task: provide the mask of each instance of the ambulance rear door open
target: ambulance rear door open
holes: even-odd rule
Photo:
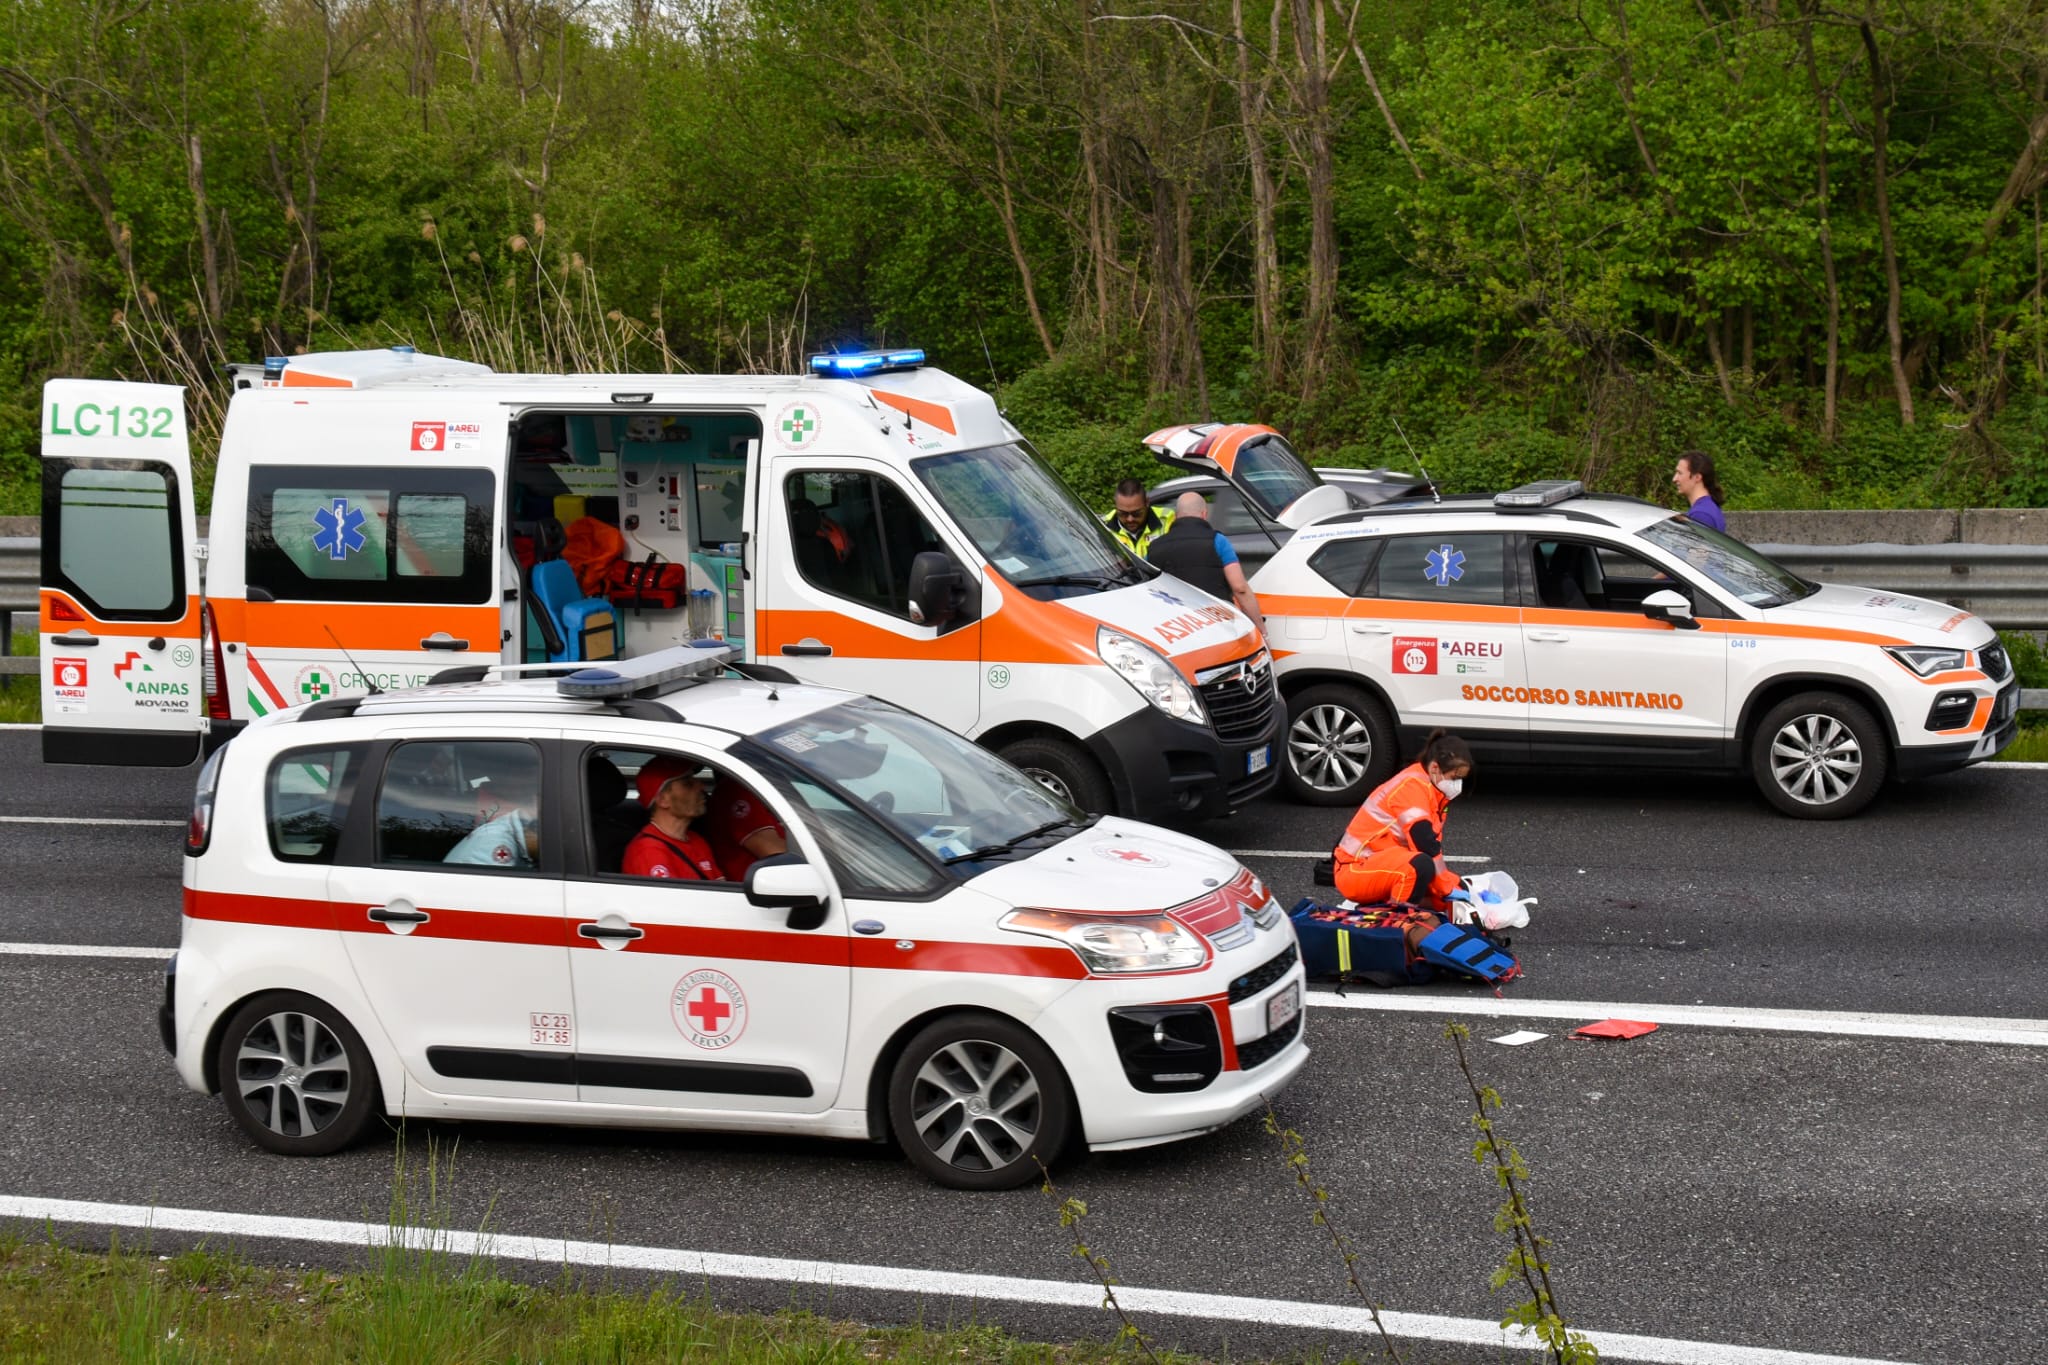
[[[503,404],[481,397],[436,393],[425,399],[345,396],[327,409],[316,400],[239,409],[229,425],[237,459],[224,454],[215,504],[209,604],[222,640],[226,687],[234,716],[247,718],[340,696],[421,686],[445,668],[500,662],[507,581],[500,546],[508,420]]]
[[[181,766],[197,757],[207,722],[202,690],[200,553],[182,387],[60,378],[44,387],[42,419],[43,510],[40,607],[42,731],[45,762]]]
[[[1281,434],[1269,427],[1250,424],[1204,424],[1190,427],[1169,428],[1146,437],[1145,444],[1159,460],[1187,472],[1223,478],[1242,494],[1248,505],[1262,520],[1295,530],[1350,508],[1350,499],[1341,488],[1326,483],[1305,463]]]

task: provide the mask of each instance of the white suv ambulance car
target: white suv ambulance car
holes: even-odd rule
[[[1086,808],[1152,816],[1218,816],[1271,788],[1282,716],[1262,640],[1241,613],[1126,556],[980,391],[901,352],[815,357],[809,376],[513,376],[403,349],[283,357],[239,373],[221,439],[206,546],[198,541],[182,389],[69,379],[45,386],[42,634],[47,761],[178,764],[247,719],[318,700],[419,684],[449,664],[629,657],[711,636],[806,678],[899,701],[1000,753]]]
[[[1034,1177],[1072,1143],[1113,1150],[1190,1137],[1232,1122],[1288,1083],[1305,1062],[1302,969],[1291,924],[1257,878],[1220,849],[1155,827],[1084,813],[953,732],[882,701],[790,681],[779,667],[720,668],[731,651],[714,646],[520,678],[464,667],[439,686],[278,709],[217,751],[202,770],[188,837],[181,944],[168,969],[161,1032],[186,1084],[223,1097],[236,1123],[270,1151],[317,1156],[349,1144],[379,1115],[776,1132],[894,1141],[933,1179],[962,1188],[1003,1188]],[[710,817],[715,869],[738,880],[623,876],[625,849],[648,813],[626,796],[629,777],[657,762],[708,778],[713,811],[767,807],[789,848],[739,870]]]
[[[1285,783],[1298,800],[1353,805],[1396,768],[1424,731],[1441,725],[1467,738],[1482,761],[1543,765],[1747,771],[1778,810],[1803,818],[1843,818],[1865,807],[1889,777],[1914,779],[1986,760],[2017,731],[2018,682],[1992,627],[1971,613],[1925,599],[1804,580],[1738,541],[1638,499],[1586,495],[1576,481],[1534,484],[1489,498],[1420,499],[1322,515],[1335,496],[1269,427],[1172,428],[1147,440],[1168,463],[1230,479],[1275,527],[1279,548],[1253,578],[1290,712]]]

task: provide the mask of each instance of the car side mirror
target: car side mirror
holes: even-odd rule
[[[758,860],[747,869],[744,892],[750,904],[766,909],[787,909],[786,927],[795,930],[813,930],[825,922],[829,899],[829,889],[820,873],[799,855],[786,853]]]
[[[1694,630],[1701,628],[1699,622],[1694,618],[1691,604],[1683,595],[1672,589],[1660,589],[1646,596],[1642,604],[1643,615],[1655,620],[1664,621],[1679,629]]]
[[[951,556],[941,551],[924,551],[913,556],[908,581],[906,612],[914,623],[935,626],[941,633],[974,619],[967,573]]]

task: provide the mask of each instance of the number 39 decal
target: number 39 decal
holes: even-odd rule
[[[151,438],[169,438],[173,435],[174,413],[170,407],[120,406],[84,402],[75,405],[67,416],[60,404],[51,404],[46,434],[59,436]]]

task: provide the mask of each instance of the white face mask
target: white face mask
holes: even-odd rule
[[[1449,800],[1455,799],[1461,794],[1464,783],[1462,778],[1440,778],[1435,780],[1434,784],[1439,791]]]

